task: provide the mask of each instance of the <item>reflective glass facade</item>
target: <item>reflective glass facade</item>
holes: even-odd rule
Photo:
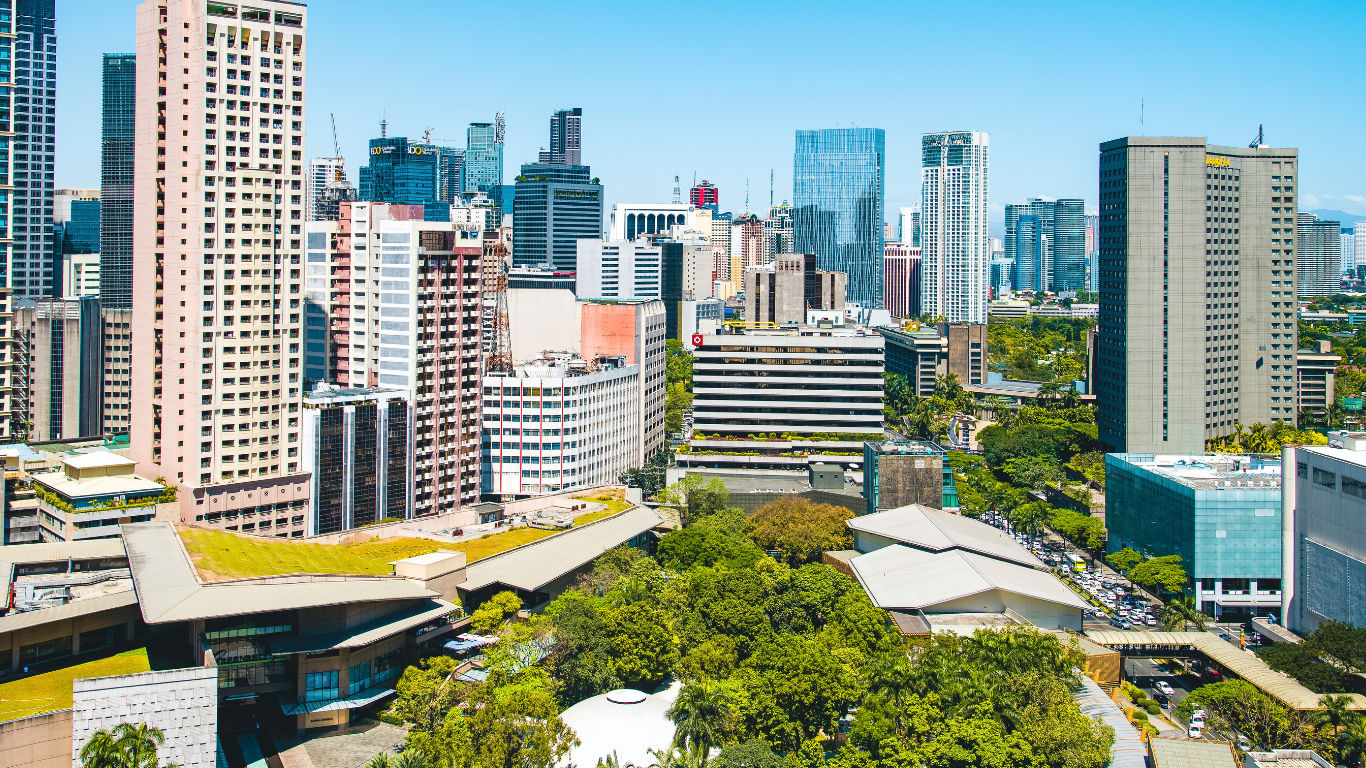
[[[590,167],[552,163],[531,163],[522,165],[515,187],[516,204],[513,213],[513,265],[517,267],[537,267],[558,270],[575,271],[577,262],[577,240],[582,239],[601,239],[603,234],[603,187],[592,180]]]
[[[359,169],[359,196],[361,200],[405,204],[420,204],[436,201],[452,202],[458,197],[464,153],[461,149],[412,142],[403,137],[372,139],[369,144],[368,164]]]
[[[848,276],[847,300],[868,307],[881,307],[883,303],[883,211],[885,195],[885,130],[870,128],[801,130],[796,132],[794,160],[793,249],[796,253],[816,253],[818,270],[845,272]]]
[[[105,309],[131,309],[133,234],[133,171],[135,90],[135,55],[130,53],[110,53],[103,56],[99,237],[100,267],[100,301]]]
[[[1015,289],[1020,290],[1051,291],[1056,292],[1084,290],[1086,277],[1086,243],[1084,201],[1079,199],[1048,200],[1033,198],[1024,203],[1005,206],[1005,223],[1004,250],[1007,257],[1015,261]]]
[[[51,231],[53,215],[55,139],[56,41],[54,0],[16,0],[16,35],[13,40],[13,178],[11,235],[13,239],[11,284],[17,294],[34,297],[56,295],[60,281],[54,281],[54,261],[51,251]]]
[[[467,130],[467,143],[461,173],[461,190],[465,192],[487,192],[492,198],[494,188],[502,183],[503,169],[503,143],[498,140],[496,127],[491,123],[471,123]]]

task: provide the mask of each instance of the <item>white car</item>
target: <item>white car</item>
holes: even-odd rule
[[[1169,696],[1174,693],[1174,689],[1167,681],[1158,681],[1155,686],[1156,690],[1161,693]]]
[[[1203,728],[1205,721],[1203,715],[1193,715],[1190,721],[1190,727],[1198,729]]]
[[[1202,736],[1202,730],[1199,726],[1192,725],[1188,731],[1188,736],[1193,739],[1200,739]]]

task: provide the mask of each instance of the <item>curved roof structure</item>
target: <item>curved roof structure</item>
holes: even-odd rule
[[[969,551],[992,558],[1013,562],[1026,567],[1046,570],[1046,566],[1027,549],[999,529],[974,519],[917,504],[853,518],[846,522],[853,531],[865,532],[888,538],[918,549],[939,552],[954,549]]]
[[[665,714],[671,703],[669,699],[658,694],[652,695],[637,691],[619,690],[586,699],[563,711],[561,718],[578,736],[580,743],[570,751],[562,765],[595,766],[599,760],[615,753],[621,765],[651,765],[656,762],[649,753],[653,749],[668,749],[675,735],[675,727]]]
[[[929,610],[939,604],[993,590],[1000,590],[1083,610],[1089,605],[1049,572],[963,550],[931,552],[909,546],[893,545],[851,559],[849,563],[874,605],[884,609],[902,609]]]

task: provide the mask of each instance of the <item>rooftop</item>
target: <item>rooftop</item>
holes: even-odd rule
[[[915,440],[913,441],[895,441],[871,442],[866,445],[876,453],[882,455],[946,455],[945,449],[932,441]]]
[[[931,609],[937,605],[994,590],[1009,592],[1082,610],[1089,605],[1050,572],[961,550],[931,552],[902,545],[893,545],[853,558],[849,563],[874,605],[884,609]]]
[[[83,453],[65,457],[63,463],[74,468],[82,469],[125,467],[131,468],[137,464],[134,460],[108,451],[97,451],[88,453]]]
[[[654,762],[651,750],[665,750],[672,744],[675,727],[665,714],[673,702],[669,692],[652,695],[629,689],[621,689],[583,700],[563,712],[561,718],[578,736],[579,742],[566,757],[565,765],[595,765],[602,759],[615,753],[621,764],[649,765]]]
[[[1163,455],[1131,454],[1109,454],[1116,460],[1171,479],[1188,487],[1199,490],[1241,488],[1261,488],[1269,491],[1280,488],[1281,468],[1279,456],[1222,454]]]
[[[1264,752],[1247,752],[1245,765],[1249,768],[1332,768],[1332,764],[1313,750],[1280,749]]]
[[[164,485],[133,474],[103,475],[78,479],[72,477],[63,470],[53,470],[32,475],[33,481],[67,498],[114,496],[126,494],[160,493],[166,490]]]
[[[1238,768],[1238,762],[1229,743],[1197,740],[1182,740],[1154,738],[1149,741],[1149,750],[1154,768]]]
[[[846,524],[851,529],[889,538],[918,549],[939,552],[954,549],[964,550],[995,559],[1011,562],[1028,568],[1047,570],[1041,561],[1008,535],[994,527],[973,519],[916,504],[849,519]]]
[[[151,668],[147,648],[141,647],[82,663],[64,667],[0,684],[0,722],[71,708],[73,703],[72,681],[79,678],[100,677],[148,672]]]
[[[404,391],[381,387],[341,387],[336,385],[320,384],[312,391],[304,394],[304,405],[313,405],[330,403],[372,399],[385,399],[406,396]]]

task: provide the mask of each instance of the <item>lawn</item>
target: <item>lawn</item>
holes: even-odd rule
[[[440,549],[465,552],[469,563],[554,535],[556,531],[527,528],[518,528],[454,544],[414,538],[376,539],[352,545],[334,545],[260,539],[223,531],[200,529],[180,529],[179,533],[202,578],[208,581],[298,573],[384,575],[392,573],[391,561],[429,553]],[[608,505],[607,509],[579,516],[574,522],[581,525],[615,514],[629,507],[618,489],[580,498]]]
[[[72,681],[76,679],[138,673],[150,670],[147,648],[138,648],[107,657],[0,684],[0,722],[70,708],[72,704]]]

